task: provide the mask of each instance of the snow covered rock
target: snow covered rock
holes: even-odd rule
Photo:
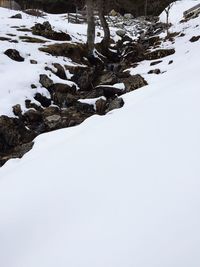
[[[18,62],[23,62],[25,60],[16,49],[8,49],[3,53],[6,55],[11,59]]]

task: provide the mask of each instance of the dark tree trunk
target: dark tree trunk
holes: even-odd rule
[[[99,19],[100,19],[101,25],[103,28],[104,33],[103,44],[105,50],[108,50],[110,39],[110,32],[108,24],[105,17],[105,9],[104,11],[105,5],[105,0],[97,0],[97,4]]]
[[[94,52],[95,34],[95,29],[94,12],[94,0],[86,0],[87,14],[87,21],[88,25],[87,32],[87,38],[88,54],[89,56],[93,56]]]

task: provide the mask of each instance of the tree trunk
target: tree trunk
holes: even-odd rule
[[[97,3],[98,13],[101,24],[102,28],[103,26],[104,36],[103,41],[104,49],[107,50],[108,50],[110,39],[110,32],[108,24],[105,17],[105,13],[104,9],[105,5],[105,0],[98,0]]]
[[[88,54],[89,56],[93,56],[94,52],[95,34],[95,29],[94,12],[94,0],[86,0],[87,14],[87,21],[88,25],[87,32],[87,38]]]

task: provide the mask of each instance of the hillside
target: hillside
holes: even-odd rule
[[[200,49],[200,23],[199,16],[182,20],[183,12],[200,1],[183,0],[175,3],[170,11],[171,39],[166,39],[166,32],[159,32],[159,46],[148,47],[151,58],[128,64],[130,75],[140,75],[148,84],[136,90],[117,96],[123,99],[124,106],[118,109],[107,111],[105,116],[99,116],[96,111],[80,125],[39,135],[34,141],[34,147],[21,159],[10,159],[0,170],[0,266],[5,267],[80,267],[121,266],[154,267],[199,267],[200,219],[199,211],[200,199],[200,140],[199,106],[200,93],[199,89]],[[45,67],[52,67],[52,63],[71,66],[83,65],[83,62],[75,62],[65,57],[53,57],[37,49],[42,45],[19,42],[9,44],[14,46],[26,60],[22,63],[10,63],[10,59],[3,53],[8,47],[8,41],[2,41],[0,45],[0,77],[1,81],[0,102],[1,114],[15,117],[12,111],[12,105],[20,104],[24,113],[30,110],[24,105],[26,98],[39,105],[34,98],[36,90],[50,98],[48,90],[39,83],[39,77],[43,72],[57,82],[78,86],[66,70],[67,80],[60,79]],[[72,42],[84,43],[86,25],[63,24],[62,16],[48,15],[45,19],[39,18],[40,23],[48,19],[55,29],[71,34]],[[13,27],[17,22],[5,19],[17,13],[0,9],[1,28],[0,36],[5,37],[7,33],[16,34],[19,41],[17,30]],[[25,17],[18,22],[19,26],[29,28],[35,24],[34,17],[21,15]],[[164,51],[176,51],[156,60],[154,56],[158,49]],[[84,97],[82,102],[95,106],[97,99]],[[112,28],[112,37],[117,42],[121,38],[116,34],[117,28]],[[123,91],[122,83],[115,83],[109,86]],[[165,23],[165,12],[159,18]],[[39,64],[30,64],[30,59],[36,60]],[[32,83],[36,85],[36,89],[29,90]],[[105,95],[100,97],[111,104]],[[129,37],[135,40],[137,36],[132,36],[129,31]],[[50,40],[44,45],[56,42]],[[33,37],[31,32],[27,32],[28,36]],[[120,65],[124,62],[121,58]]]

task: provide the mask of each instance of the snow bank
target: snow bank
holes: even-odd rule
[[[199,82],[200,54],[199,43],[190,43],[189,39],[200,32],[199,17],[185,24],[178,25],[175,30],[184,30],[186,36],[177,38],[174,44],[177,53],[164,59],[159,67],[167,71],[161,75],[147,75],[150,62],[143,62],[131,72],[143,73],[148,78],[150,85],[124,96],[125,106],[103,117],[93,116],[78,127],[65,129],[39,136],[36,140],[34,148],[20,160],[10,160],[0,171],[0,266],[5,267],[103,267],[122,267],[126,266],[149,267],[199,267],[200,225],[200,163],[200,125],[199,120],[200,108],[199,101],[200,97]],[[173,60],[174,64],[168,65],[169,60]]]
[[[183,17],[183,15],[184,11],[185,11],[200,3],[200,1],[198,0],[179,0],[181,1],[176,1],[176,2],[172,4],[172,6],[170,10],[169,17],[169,22],[173,24],[175,24],[179,22]],[[166,13],[164,10],[160,16],[160,20],[165,23],[166,23]]]

